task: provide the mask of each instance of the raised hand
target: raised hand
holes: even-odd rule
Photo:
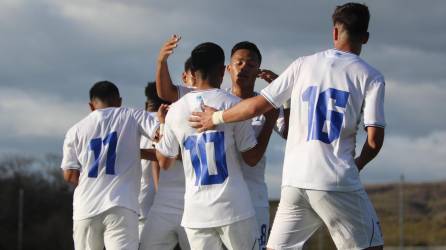
[[[160,123],[164,124],[165,122],[165,118],[167,114],[169,107],[169,105],[165,104],[161,104],[157,112],[157,116]]]
[[[211,107],[204,105],[202,106],[203,112],[192,112],[191,116],[189,118],[189,125],[194,128],[199,132],[203,132],[207,130],[211,130],[215,128],[215,126],[212,121],[212,117],[213,113],[218,110]]]
[[[175,34],[170,38],[169,38],[161,48],[159,53],[158,60],[158,61],[162,62],[166,62],[168,57],[173,53],[175,48],[177,47],[180,40],[181,40],[181,36]]]
[[[270,83],[275,80],[278,76],[278,75],[271,71],[266,69],[260,69],[258,74],[257,77],[262,79]]]

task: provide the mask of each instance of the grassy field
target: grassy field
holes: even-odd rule
[[[446,182],[440,183],[403,184],[404,227],[404,246],[442,246],[446,245]],[[399,215],[399,194],[400,190],[398,184],[388,184],[384,185],[375,185],[367,186],[366,189],[380,219],[386,246],[398,246],[400,234]],[[324,227],[314,235],[307,244],[305,249],[335,249],[333,244]],[[277,208],[278,201],[270,201],[271,220],[273,219]]]

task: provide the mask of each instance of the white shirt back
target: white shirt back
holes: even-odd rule
[[[158,212],[165,213],[181,215],[183,212],[184,206],[185,184],[185,177],[183,165],[182,161],[178,160],[168,169],[160,172],[158,186],[158,190],[155,195],[153,204],[151,209]]]
[[[187,123],[191,112],[201,110],[200,106],[202,102],[207,105],[220,110],[226,109],[238,103],[240,99],[220,89],[210,89],[201,91],[193,91],[183,97],[171,106],[167,115],[163,138],[157,145],[157,150],[164,155],[170,157],[176,157],[181,149],[186,185],[184,210],[182,222],[182,226],[193,228],[206,228],[226,225],[254,216],[254,211],[249,197],[249,193],[241,171],[241,159],[239,151],[245,151],[255,146],[257,142],[252,128],[249,121],[220,125],[214,130],[198,133]]]
[[[93,111],[85,118],[73,126],[66,134],[63,150],[62,169],[76,169],[80,171],[79,183],[74,192],[73,203],[73,220],[79,220],[92,217],[116,206],[125,207],[139,213],[138,196],[140,189],[141,170],[140,155],[140,135],[153,138],[159,125],[154,116],[143,110],[137,110],[126,108],[107,108]]]
[[[153,181],[152,170],[152,161],[143,159],[141,159],[142,173],[141,180],[141,184],[140,191],[138,199],[140,208],[140,220],[144,220],[148,214],[153,202],[155,195],[155,190]],[[143,136],[141,137],[140,148],[143,149],[153,149],[154,145],[153,141]],[[153,113],[154,117],[157,113]]]
[[[253,167],[249,166],[243,161],[241,161],[242,167],[242,171],[249,190],[252,202],[254,207],[269,207],[269,203],[267,186],[265,181],[266,161],[266,156],[264,155],[258,163]],[[258,137],[262,129],[266,119],[263,115],[261,115],[251,119],[251,124],[254,130],[256,138]],[[285,122],[283,109],[281,106],[279,115],[274,130],[281,136],[284,132]],[[177,86],[178,94],[180,98],[195,89],[185,86],[179,85]],[[232,88],[228,88],[224,90],[232,94]],[[256,92],[255,95],[259,95]]]
[[[262,90],[261,94],[274,106],[278,107],[291,97],[290,125],[285,154],[282,185],[288,185],[302,188],[333,191],[348,191],[361,189],[362,185],[359,178],[359,172],[354,161],[355,152],[356,134],[362,115],[366,126],[385,127],[384,110],[384,79],[381,74],[356,55],[332,49],[304,57],[300,57],[294,62],[271,84]]]

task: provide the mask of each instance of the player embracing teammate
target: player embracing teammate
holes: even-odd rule
[[[283,174],[281,199],[268,243],[268,249],[301,249],[310,236],[323,224],[327,227],[338,249],[383,249],[383,242],[379,221],[359,178],[359,171],[378,154],[384,139],[384,76],[358,56],[368,39],[369,10],[364,4],[348,3],[336,8],[333,14],[333,34],[334,48],[296,59],[279,77],[268,71],[259,71],[261,56],[256,46],[248,42],[238,43],[233,49],[227,71],[231,74],[232,88],[227,91],[219,90],[225,70],[223,49],[213,43],[204,43],[196,46],[188,60],[190,67],[189,76],[195,89],[172,85],[166,61],[180,39],[174,36],[163,48],[165,60],[158,64],[157,75],[158,95],[173,102],[167,115],[161,140],[156,146],[156,157],[161,168],[167,169],[181,156],[185,179],[184,209],[181,224],[185,229],[191,249],[258,249],[261,242],[259,238],[259,222],[264,220],[253,207],[258,205],[252,194],[267,196],[264,186],[252,189],[249,183],[257,175],[254,170],[261,161],[279,113],[284,117],[290,116],[289,130],[285,124],[277,129],[285,138],[288,132]],[[153,137],[158,126],[154,118],[145,112],[121,108],[119,94],[109,83],[101,83],[104,89],[89,91],[93,113],[69,130],[65,139],[63,165],[65,179],[78,184],[74,197],[74,237],[76,249],[102,249],[104,245],[108,249],[135,249],[135,233],[137,246],[137,184],[131,182],[140,176],[138,144],[141,133]],[[359,155],[355,157],[356,132],[362,119],[368,136]],[[275,80],[258,95],[253,92],[254,81],[258,74],[266,80]],[[287,109],[279,111],[283,104]]]
[[[262,158],[274,124],[268,126],[265,134],[257,141],[252,128],[249,122],[235,123],[216,127],[209,131],[198,133],[188,125],[188,118],[193,111],[199,111],[205,105],[220,109],[228,108],[237,103],[240,99],[220,89],[225,69],[223,51],[218,45],[211,43],[204,43],[197,46],[191,53],[191,71],[194,78],[195,90],[190,92],[170,106],[166,119],[163,136],[157,147],[157,157],[161,167],[166,168],[172,163],[179,153],[180,147],[186,179],[186,187],[184,211],[182,223],[186,230],[191,249],[223,249],[223,245],[229,249],[258,249],[258,234],[255,214],[241,168],[241,160],[245,161],[248,165],[253,166]],[[275,115],[274,111],[267,115]]]
[[[258,95],[254,90],[256,78],[261,78],[270,82],[278,76],[269,70],[261,70],[260,65],[262,60],[262,56],[256,45],[247,41],[242,41],[232,47],[230,62],[225,69],[230,75],[232,83],[231,88],[224,90],[229,93],[242,99]],[[265,179],[266,162],[266,158],[264,155],[255,167],[251,167],[242,161],[242,170],[243,176],[247,184],[250,195],[256,214],[256,218],[258,225],[260,250],[265,248],[269,230],[269,204],[267,187]],[[168,70],[167,60],[179,43],[180,37],[173,35],[163,46],[160,51],[159,60],[157,68],[157,91],[159,96],[173,102],[195,89],[191,87],[179,85],[180,86],[173,85]],[[289,116],[289,108],[285,109],[280,108],[278,112],[279,118],[275,115],[266,116],[262,115],[252,118],[251,124],[257,138],[268,136],[269,140],[269,127],[273,126],[275,131],[281,136],[285,138],[287,133],[287,125],[285,117]]]
[[[348,3],[336,8],[333,17],[333,34],[334,48],[297,59],[274,81],[267,87],[261,91],[261,95],[244,100],[228,110],[215,112],[208,108],[205,113],[195,112],[190,120],[200,122],[199,131],[204,131],[218,125],[248,119],[278,107],[291,98],[290,125],[285,154],[283,173],[281,198],[268,243],[268,249],[301,249],[308,238],[323,224],[327,227],[338,249],[382,249],[383,243],[379,221],[359,178],[359,171],[377,155],[383,143],[385,122],[384,115],[384,91],[385,85],[383,75],[359,57],[363,45],[368,41],[369,35],[367,31],[370,15],[368,9],[364,4]],[[367,134],[367,138],[360,154],[355,159],[355,145],[357,129],[362,117]]]

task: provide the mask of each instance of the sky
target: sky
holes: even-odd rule
[[[222,1],[200,0],[179,1],[125,0],[0,0],[0,52],[0,155],[12,154],[41,155],[49,153],[61,153],[64,134],[75,123],[88,114],[88,91],[94,82],[106,79],[118,84],[125,106],[144,107],[144,87],[148,80],[153,80],[157,55],[161,45],[173,34],[182,35],[182,42],[168,61],[173,80],[179,84],[183,64],[193,47],[202,42],[210,41],[222,45],[228,62],[231,47],[238,42],[246,40],[256,43],[263,54],[262,67],[280,73],[297,57],[332,48],[331,15],[335,7],[345,1],[294,1],[290,0],[274,1],[263,0],[249,1],[226,0]],[[446,180],[445,162],[446,148],[442,142],[446,141],[446,110],[443,106],[446,101],[446,1],[396,1],[376,0],[366,2],[371,12],[370,39],[363,49],[361,57],[384,74],[386,81],[385,109],[387,122],[385,143],[379,155],[361,174],[363,183],[382,183],[398,181],[402,173],[407,181],[417,182]],[[283,153],[285,141],[274,135],[268,149],[267,181],[271,197],[279,197]],[[364,131],[358,131],[358,153],[364,141]],[[259,80],[255,83],[257,91],[266,86],[266,82]],[[223,87],[230,86],[229,76],[225,76]]]

